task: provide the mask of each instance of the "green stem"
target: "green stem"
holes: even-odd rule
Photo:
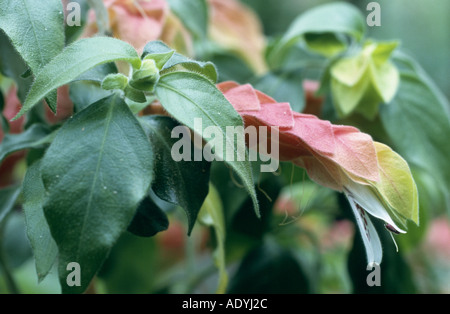
[[[12,274],[12,271],[5,257],[3,245],[3,236],[4,228],[7,220],[6,216],[3,222],[0,226],[0,268],[2,269],[5,276],[5,279],[7,287],[11,294],[20,294],[20,291],[18,287]]]

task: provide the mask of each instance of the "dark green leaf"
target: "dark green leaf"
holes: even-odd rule
[[[90,105],[100,100],[101,99],[111,95],[113,92],[105,90],[100,87],[99,83],[91,82],[86,82],[78,81],[70,84],[69,93],[75,109],[75,112],[78,112],[84,109]]]
[[[210,60],[213,62],[218,69],[219,77],[219,81],[235,81],[239,83],[244,84],[251,80],[255,74],[248,66],[246,63],[236,56],[230,53],[222,52],[224,53],[217,53],[212,56]]]
[[[37,274],[39,282],[43,280],[49,272],[54,263],[58,253],[58,249],[55,242],[52,238],[48,224],[44,215],[43,206],[45,195],[45,189],[42,181],[40,169],[40,161],[33,164],[27,171],[23,184],[23,193],[24,201],[23,206],[26,223],[27,235],[34,253]]]
[[[148,195],[140,204],[132,221],[127,230],[133,234],[138,236],[145,237],[151,237],[162,231],[167,230],[169,223],[167,216]]]
[[[179,139],[171,137],[171,133],[174,128],[180,126],[178,122],[170,117],[160,116],[149,116],[139,119],[153,146],[155,157],[155,178],[152,185],[152,188],[156,195],[162,199],[180,206],[184,209],[187,215],[189,224],[189,233],[191,232],[197,218],[198,213],[208,193],[209,173],[210,163],[204,160],[200,161],[194,161],[193,157],[190,161],[174,161],[171,154],[172,148]],[[193,150],[191,155],[194,156]]]
[[[217,88],[209,81],[202,76],[193,73],[177,72],[173,72],[162,76],[156,88],[156,95],[165,109],[176,119],[193,130],[198,134],[202,134],[207,127],[217,127],[220,132],[217,136],[221,136],[224,143],[222,153],[225,154],[226,150],[226,146],[233,148],[234,161],[226,160],[225,156],[217,156],[221,159],[224,160],[238,175],[253,201],[255,211],[259,217],[259,208],[254,186],[253,179],[247,152],[243,156],[238,148],[245,144],[244,139],[238,137],[236,141],[234,134],[227,134],[226,127],[243,127],[243,122],[240,116]],[[202,122],[201,126],[193,122],[199,118]],[[210,138],[205,140],[208,142],[214,140]]]
[[[46,96],[50,92],[61,86],[71,82],[85,72],[98,65],[120,60],[130,62],[135,68],[139,68],[141,63],[136,51],[130,44],[113,38],[105,37],[93,37],[79,40],[64,49],[59,55],[54,58],[36,75],[36,79],[31,88],[21,110],[15,118],[16,119],[32,108],[38,102]]]
[[[149,142],[141,126],[122,99],[115,94],[93,104],[77,114],[62,126],[43,159],[41,168],[44,185],[48,194],[44,207],[44,212],[59,250],[59,272],[63,293],[81,293],[87,288],[91,280],[101,266],[111,248],[123,231],[128,227],[140,202],[148,192],[153,174],[153,153]],[[81,268],[81,287],[69,287],[66,283],[67,265],[72,262],[78,262]]]
[[[49,133],[49,129],[45,126],[40,124],[34,124],[29,128],[22,133],[18,134],[6,134],[3,140],[0,144],[0,163],[6,157],[14,152],[30,148],[38,148],[48,143],[47,138]]]
[[[382,107],[380,113],[382,122],[397,151],[410,163],[432,173],[435,180],[435,187],[442,190],[447,196],[447,206],[450,206],[450,170],[448,160],[450,153],[450,147],[448,143],[448,134],[450,134],[450,115],[448,102],[434,86],[421,70],[411,67],[402,70],[400,86],[396,96],[390,105]]]

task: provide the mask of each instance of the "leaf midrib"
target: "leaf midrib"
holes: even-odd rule
[[[114,97],[109,105],[105,121],[105,129],[100,147],[100,151],[93,180],[88,199],[88,201],[84,215],[80,235],[78,239],[76,255],[79,259],[80,253],[81,243],[83,240],[83,236],[87,223],[88,218],[91,210],[91,206],[94,195],[94,192],[97,181],[102,159],[103,159],[104,149],[106,141],[113,115],[113,110],[115,102]]]
[[[225,135],[226,142],[229,144],[233,144],[234,145],[230,145],[233,147],[233,151],[239,156],[238,152],[234,144],[235,143],[231,143],[229,138],[226,136],[226,132],[224,131],[222,126],[213,118],[200,106],[188,96],[176,89],[166,83],[160,82],[159,85],[168,89],[186,99],[193,104],[202,111],[205,115],[209,119],[217,126],[220,128],[222,135]]]
[[[22,0],[23,5],[25,8],[26,13],[30,22],[34,37],[35,41],[35,43],[38,48],[40,59],[40,64],[38,65],[38,69],[32,69],[34,70],[38,70],[45,64],[41,45],[39,44],[40,42],[37,37],[37,36],[34,23],[34,19],[32,19],[30,14],[29,9],[27,5],[27,1]],[[35,75],[37,74],[35,73],[34,73]]]
[[[99,65],[115,61],[129,61],[133,59],[131,58],[125,57],[121,54],[110,53],[107,60],[103,59],[88,68],[80,73],[79,71],[74,72],[73,69],[79,68],[80,64],[90,63],[91,60],[98,58],[98,54],[89,58],[83,59],[78,62],[72,64],[72,66],[68,68],[61,72],[61,76],[51,76],[45,72],[45,67],[43,70],[37,77],[34,85],[43,77],[44,79],[49,78],[49,80],[42,84],[36,92],[32,87],[23,108],[28,109],[34,105],[40,99],[46,96],[49,92],[55,88],[63,85],[68,83],[80,75]],[[54,84],[62,79],[66,73],[77,73],[77,75],[73,75],[68,79],[63,79],[63,84]],[[29,101],[30,94],[32,97],[32,102]],[[44,90],[48,92],[44,92],[39,92],[39,90]]]

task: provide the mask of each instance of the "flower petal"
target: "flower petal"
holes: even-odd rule
[[[355,201],[355,199],[349,193],[345,193],[348,199],[355,217],[357,224],[361,234],[366,251],[368,263],[369,265],[373,263],[381,264],[382,258],[382,249],[381,242],[377,233],[369,217],[366,213],[363,207]]]
[[[406,231],[402,230],[393,220],[389,214],[385,206],[380,199],[379,199],[371,186],[363,185],[354,182],[350,180],[343,184],[345,185],[345,190],[347,197],[351,197],[355,202],[365,209],[368,213],[377,218],[382,220],[386,223],[393,227],[398,233],[406,233]]]

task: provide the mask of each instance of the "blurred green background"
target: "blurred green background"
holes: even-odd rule
[[[449,99],[450,96],[450,76],[449,72],[450,38],[449,34],[450,22],[448,15],[450,11],[450,1],[446,0],[380,0],[381,12],[381,27],[368,27],[369,36],[382,40],[399,39],[403,48],[420,63]],[[294,19],[304,11],[318,5],[336,1],[322,0],[241,0],[255,10],[263,21],[264,31],[267,36],[274,36],[284,33]],[[367,4],[373,1],[365,0],[346,1],[359,7],[362,12],[366,12]]]
[[[304,181],[305,174],[297,168],[294,182],[291,181],[290,165],[284,168],[282,184],[279,178],[271,177],[261,184],[275,201],[279,195],[294,195],[295,207],[307,213],[298,220],[287,221],[283,211],[274,213],[277,224],[270,227],[274,237],[292,247],[292,251],[287,251],[275,245],[271,238],[264,238],[264,244],[250,253],[237,271],[238,264],[232,264],[230,273],[241,272],[247,280],[230,280],[230,292],[251,291],[251,285],[261,277],[267,280],[267,289],[271,291],[286,282],[293,282],[292,278],[296,278],[296,286],[284,286],[277,292],[305,292],[307,288],[326,293],[370,292],[365,284],[366,272],[360,270],[365,268],[365,257],[359,235],[355,237],[355,244],[352,249],[352,241],[355,230],[348,223],[349,214],[348,204],[340,195],[337,200],[331,190]],[[383,289],[374,292],[401,293],[414,292],[437,293],[450,293],[450,248],[448,244],[450,237],[448,218],[436,204],[442,203],[434,190],[420,195],[422,206],[430,210],[421,212],[421,228],[411,228],[405,241],[399,240],[402,250],[397,254],[391,240],[387,235],[382,239],[385,249],[385,264],[383,268]],[[368,27],[368,36],[381,40],[400,40],[403,49],[420,63],[446,96],[450,98],[449,62],[450,50],[449,22],[450,0],[380,0],[381,10],[381,27]],[[173,292],[184,291],[180,284],[189,282],[196,274],[184,274],[184,265],[176,266],[173,271],[158,277],[157,273],[162,272],[180,260],[180,256],[172,256],[171,250],[159,251],[167,239],[163,237],[146,239],[125,235],[114,249],[97,282],[97,291],[118,293]],[[25,234],[23,217],[15,214],[5,228],[5,245],[8,255],[16,257],[11,262],[16,279],[24,293],[60,293],[56,268],[38,287],[30,248]],[[283,34],[294,19],[308,9],[333,1],[315,0],[241,0],[256,11],[261,18],[265,33],[269,38]],[[229,254],[240,255],[237,244],[252,243],[253,238],[249,235],[238,237],[231,232],[227,240]],[[245,222],[239,228],[251,233],[250,225],[260,227],[250,208],[240,220]],[[206,282],[194,292],[210,292],[215,290],[215,271]],[[228,178],[218,171],[224,171],[228,175],[228,169],[217,168],[214,175],[216,186],[226,188],[228,194],[233,187],[221,183],[220,178]],[[210,265],[211,252],[206,252],[194,266],[198,269]],[[416,182],[423,186],[431,186],[429,174],[415,173],[421,181]],[[290,261],[299,259],[312,278],[303,278],[303,272]],[[204,230],[199,227],[190,240],[179,237],[183,241],[201,241]],[[369,0],[348,1],[365,12]],[[322,251],[318,250],[317,243],[312,243],[312,235],[324,241]],[[259,199],[268,208],[273,206],[260,192]],[[331,199],[332,204],[338,203],[343,209],[341,213],[327,203]],[[6,291],[4,278],[0,277],[0,294]],[[315,283],[316,287],[308,287],[298,277]],[[320,282],[313,276],[319,277],[315,269],[316,263],[321,268]],[[294,236],[298,241],[298,247],[291,246]],[[238,198],[230,197],[223,202],[233,202]],[[161,282],[172,285],[172,290],[168,290]],[[176,254],[183,253],[183,248],[176,247]],[[347,265],[347,256],[351,256],[351,263]],[[362,282],[361,286],[350,286],[357,282]],[[179,228],[174,219],[170,224]],[[180,228],[179,233],[184,235],[185,231]]]

